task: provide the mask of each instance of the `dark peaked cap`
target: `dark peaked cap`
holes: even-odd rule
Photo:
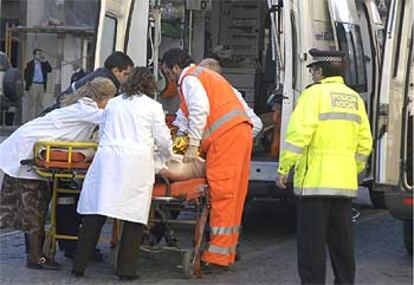
[[[311,62],[305,67],[309,67],[312,65],[316,63],[320,63],[324,62],[325,63],[342,62],[343,59],[345,55],[345,53],[341,51],[331,50],[321,50],[314,48],[313,48],[309,50],[309,54],[313,57],[312,58]]]

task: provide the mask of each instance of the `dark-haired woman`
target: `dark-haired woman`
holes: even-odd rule
[[[78,212],[83,215],[77,250],[72,272],[74,276],[82,276],[87,266],[90,256],[98,241],[102,227],[107,217],[115,218],[124,221],[123,230],[118,253],[116,274],[123,280],[136,280],[137,260],[143,227],[148,221],[149,211],[155,174],[154,154],[156,149],[158,155],[166,159],[170,157],[172,144],[170,133],[165,123],[165,117],[161,104],[150,98],[155,94],[155,81],[149,69],[142,67],[136,67],[128,78],[124,87],[125,93],[110,100],[104,112],[104,118],[100,127],[100,140],[99,147],[92,164],[86,176],[78,205]]]

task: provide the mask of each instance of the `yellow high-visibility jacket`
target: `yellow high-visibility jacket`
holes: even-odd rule
[[[345,85],[342,77],[336,76],[326,78],[304,90],[299,99],[288,125],[283,149],[280,156],[278,173],[283,175],[288,173],[291,167],[295,164],[294,185],[294,191],[296,195],[304,196],[313,195],[354,197],[357,195],[358,183],[358,175],[364,168],[369,155],[372,149],[372,138],[368,119],[363,101],[357,93]]]

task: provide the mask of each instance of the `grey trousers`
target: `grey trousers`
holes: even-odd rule
[[[138,257],[143,231],[143,224],[124,221],[123,224],[122,234],[118,250],[116,274],[119,276],[132,276],[136,275],[138,264]],[[79,273],[83,273],[86,269],[90,258],[97,245],[101,231],[106,219],[106,216],[96,215],[85,215],[82,220],[76,251],[76,257],[75,257],[72,270]]]
[[[28,119],[30,120],[37,117],[39,115],[43,108],[44,88],[43,84],[41,84],[33,83],[33,84],[30,88],[30,90],[28,96],[28,110],[30,118]]]

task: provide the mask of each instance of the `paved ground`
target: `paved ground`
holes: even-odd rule
[[[183,280],[178,266],[181,262],[181,255],[177,253],[163,253],[151,254],[143,252],[140,258],[141,265],[139,272],[142,276],[136,284],[299,284],[296,268],[295,208],[293,203],[282,205],[278,202],[253,201],[247,205],[241,245],[241,259],[234,267],[232,271],[216,276],[206,276],[202,279]],[[393,219],[386,210],[376,210],[372,208],[365,192],[361,191],[361,195],[356,201],[355,206],[361,214],[355,225],[356,232],[357,284],[413,284],[413,263],[412,258],[406,254],[402,244],[402,235],[400,222]],[[107,225],[99,246],[104,255],[105,261],[101,263],[92,263],[88,269],[85,278],[81,279],[70,278],[71,260],[67,259],[59,252],[56,260],[62,264],[62,270],[58,272],[29,270],[25,268],[24,263],[25,258],[23,237],[21,233],[4,231],[0,233],[0,284],[115,284],[119,283],[113,274],[113,258],[115,251],[109,249],[109,238],[110,226]],[[179,227],[177,231],[183,244],[190,244],[191,231],[187,228]],[[327,284],[333,284],[332,272],[328,265]]]

